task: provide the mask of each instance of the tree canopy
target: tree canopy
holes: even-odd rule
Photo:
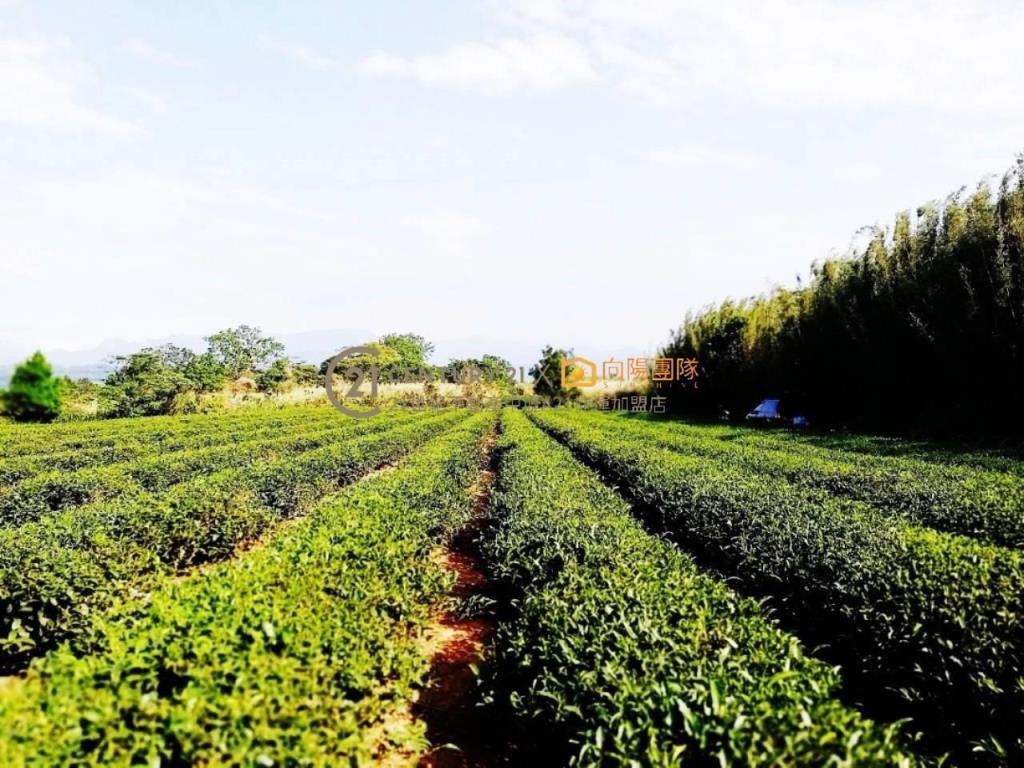
[[[53,375],[52,368],[41,352],[37,351],[31,357],[16,368],[6,391],[0,392],[0,402],[6,415],[17,421],[26,422],[51,422],[59,416],[61,403],[59,382]]]
[[[701,359],[699,387],[669,389],[674,409],[710,415],[723,407],[742,414],[764,396],[784,397],[821,424],[895,431],[942,432],[961,435],[1020,434],[1024,426],[1024,156],[995,189],[983,184],[970,194],[961,189],[942,201],[899,214],[891,228],[869,228],[865,245],[851,256],[815,264],[810,284],[743,301],[728,301],[688,316],[661,354]]]
[[[569,358],[573,356],[572,350],[557,349],[547,344],[542,351],[540,360],[530,368],[529,373],[534,380],[533,390],[535,394],[545,397],[552,401],[564,402],[578,398],[581,392],[576,388],[566,388],[561,386],[561,363],[563,358]],[[573,366],[568,366],[565,372],[567,376],[572,374]]]
[[[246,325],[241,325],[236,328],[222,330],[206,338],[210,353],[225,369],[232,379],[247,373],[257,373],[265,370],[284,354],[284,345],[272,337],[264,336],[259,328]]]

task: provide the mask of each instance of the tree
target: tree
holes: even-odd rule
[[[514,369],[512,365],[508,360],[496,355],[484,354],[479,362],[483,375],[484,380],[497,385],[511,387],[515,384],[514,375]]]
[[[66,376],[58,378],[58,387],[62,404],[71,401],[80,401],[95,400],[99,395],[102,389],[102,385],[95,381],[85,378],[74,380]]]
[[[376,350],[377,355],[356,355],[345,358],[339,364],[339,371],[349,368],[356,368],[363,371],[368,382],[371,369],[376,368],[381,382],[415,381],[425,379],[430,380],[440,377],[441,369],[430,364],[427,359],[434,349],[434,345],[421,336],[409,333],[402,334],[392,333],[383,335],[378,341],[367,342],[358,346],[368,347]],[[320,367],[321,376],[326,373],[327,360]]]
[[[170,344],[166,344],[159,347],[141,349],[139,354],[151,355],[157,358],[163,367],[183,374],[190,388],[197,394],[218,391],[223,385],[228,373],[223,365],[210,351],[199,354],[190,349]]]
[[[181,370],[187,367],[197,356],[193,350],[172,344],[165,344],[161,346],[153,348],[142,348],[141,352],[154,354],[159,358],[162,363],[168,367]]]
[[[223,385],[227,375],[226,369],[210,351],[199,355],[193,355],[187,362],[181,370],[197,393],[204,393],[218,391]]]
[[[313,387],[322,385],[323,381],[323,376],[314,365],[302,362],[293,362],[292,367],[292,371],[296,384],[301,387]]]
[[[444,381],[451,383],[466,383],[482,379],[483,375],[479,360],[472,358],[465,359],[453,359],[448,362],[444,369],[443,375]]]
[[[561,364],[563,358],[568,358],[572,356],[572,350],[556,349],[549,345],[543,349],[540,361],[530,368],[529,373],[534,379],[534,393],[547,398],[551,401],[564,402],[578,398],[580,393],[577,388],[562,388],[561,383]],[[571,375],[574,366],[568,366],[565,372],[567,376]]]
[[[260,391],[269,394],[281,392],[288,381],[291,377],[291,372],[289,364],[286,359],[281,358],[273,362],[270,367],[258,374],[256,378],[257,386]]]
[[[371,370],[375,368],[379,371],[386,370],[390,372],[400,371],[401,366],[400,357],[398,352],[392,348],[386,347],[379,342],[368,342],[357,346],[372,348],[378,354],[359,354],[342,358],[336,365],[336,371],[339,376],[345,371],[351,368],[357,369],[363,372],[368,382],[370,378]],[[330,359],[322,363],[319,370],[320,376],[325,376]]]
[[[486,354],[481,358],[451,359],[444,369],[444,380],[453,383],[466,383],[477,381],[501,387],[510,387],[515,383],[511,373],[512,365],[505,359],[494,355]]]
[[[11,379],[8,389],[0,394],[5,413],[16,421],[23,422],[52,422],[59,416],[61,403],[58,381],[54,378],[51,367],[41,352],[37,351],[34,355],[17,367]]]
[[[434,351],[434,345],[422,336],[410,333],[401,334],[395,333],[383,335],[379,340],[380,344],[395,350],[403,361],[416,364],[424,363]]]
[[[117,369],[106,378],[104,396],[106,410],[110,415],[123,417],[167,414],[173,411],[176,396],[191,389],[190,383],[183,372],[165,364],[158,353],[150,349],[129,355],[115,358]]]
[[[897,215],[891,228],[866,227],[858,246],[842,258],[831,258],[812,267],[810,283],[739,301],[727,301],[688,316],[661,354],[666,357],[697,357],[700,361],[699,388],[674,385],[665,388],[672,410],[709,415],[724,407],[740,415],[766,396],[780,397],[819,425],[899,432],[981,436],[1006,435],[1018,440],[1024,426],[1024,156],[995,190],[984,184],[970,194],[963,188],[944,199]]]
[[[423,378],[424,375],[433,375],[434,371],[427,358],[434,352],[434,345],[422,336],[410,333],[401,334],[391,333],[381,337],[378,342],[381,350],[392,354],[383,355],[375,363],[380,370],[382,381],[399,381]]]
[[[272,337],[264,336],[259,328],[242,325],[236,328],[223,330],[206,338],[210,352],[232,378],[236,378],[242,374],[266,370],[273,362],[283,356],[284,345]]]

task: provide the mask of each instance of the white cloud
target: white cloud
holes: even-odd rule
[[[260,37],[260,45],[264,48],[281,54],[294,62],[314,71],[330,71],[335,69],[339,66],[337,61],[316,51],[307,45],[282,41],[265,35]]]
[[[377,51],[364,60],[359,69],[367,74],[409,77],[426,84],[502,89],[520,86],[571,85],[599,78],[612,83],[622,92],[656,104],[695,106],[710,98],[732,102],[749,102],[790,109],[898,107],[949,109],[1019,109],[1024,100],[1024,80],[1016,76],[1024,27],[1024,5],[1010,0],[983,0],[978,3],[936,0],[913,4],[870,0],[863,2],[785,0],[769,3],[751,0],[722,4],[685,0],[636,0],[627,4],[610,0],[515,0],[494,6],[499,20],[517,32],[499,43],[464,42],[442,52],[404,57]]]
[[[51,130],[78,132],[84,131],[117,135],[126,135],[137,131],[137,126],[125,120],[99,111],[82,103],[76,92],[76,71],[58,56],[62,46],[33,40],[0,39],[0,123],[9,123]]]
[[[366,75],[410,78],[427,85],[499,91],[505,91],[528,87],[550,89],[572,84],[591,82],[598,79],[585,48],[575,41],[560,34],[543,33],[521,38],[507,38],[494,42],[474,42],[457,44],[442,53],[405,58],[378,51],[365,58],[359,65],[359,71]]]
[[[150,62],[167,66],[182,68],[192,67],[193,63],[188,59],[167,51],[158,48],[147,41],[139,39],[126,40],[120,47],[120,50]]]

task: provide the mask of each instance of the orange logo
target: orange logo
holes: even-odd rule
[[[563,388],[585,388],[597,385],[597,367],[595,363],[585,358],[575,356],[568,358],[562,358],[560,362],[561,384]]]

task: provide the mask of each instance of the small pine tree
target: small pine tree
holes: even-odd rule
[[[51,422],[57,418],[60,412],[60,398],[58,381],[53,376],[51,366],[41,352],[37,351],[34,355],[16,368],[7,390],[0,393],[0,397],[5,413],[16,421],[25,422]]]
[[[542,350],[541,359],[528,371],[534,379],[533,393],[546,398],[553,404],[563,404],[574,400],[580,396],[579,388],[564,388],[561,383],[562,372],[561,368],[562,360],[573,356],[572,350],[557,349],[548,345]],[[565,372],[568,376],[574,370],[574,366],[569,366]]]

